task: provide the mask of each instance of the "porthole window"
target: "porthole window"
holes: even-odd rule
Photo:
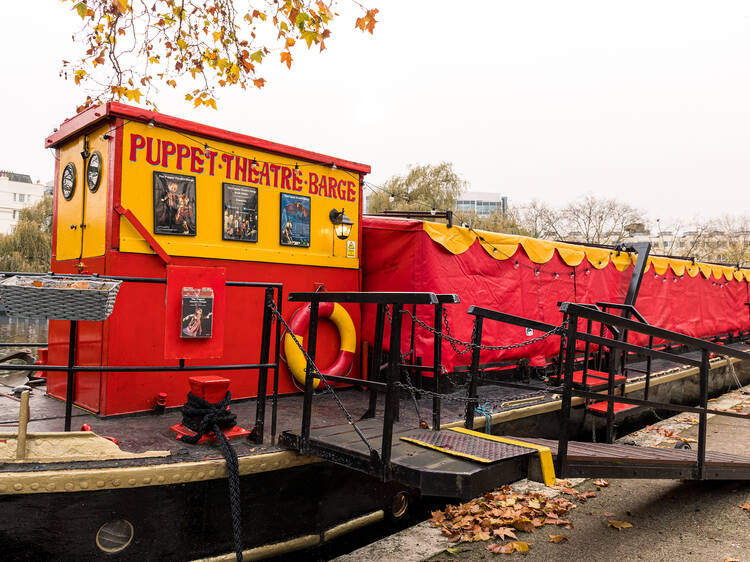
[[[97,191],[101,181],[102,159],[101,153],[98,151],[94,151],[91,155],[88,161],[86,172],[86,181],[89,191],[93,193]]]
[[[108,522],[101,526],[97,532],[95,538],[97,547],[102,551],[111,554],[120,552],[127,548],[133,540],[134,532],[134,527],[130,522],[124,519],[119,519]]]
[[[66,200],[72,199],[75,189],[77,176],[75,164],[72,161],[66,164],[63,170],[61,181],[61,193]]]

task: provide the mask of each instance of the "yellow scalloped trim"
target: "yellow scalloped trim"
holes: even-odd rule
[[[432,240],[454,254],[463,254],[479,238],[480,245],[493,258],[502,261],[512,258],[521,246],[532,262],[540,264],[550,261],[556,251],[566,265],[576,267],[586,259],[591,266],[597,269],[604,269],[611,261],[620,272],[625,270],[635,263],[636,255],[628,252],[615,252],[611,250],[531,238],[524,236],[473,230],[456,226],[449,228],[445,224],[428,222],[423,222],[423,229]],[[688,275],[693,278],[701,272],[707,280],[712,277],[718,280],[744,280],[750,282],[750,269],[738,270],[734,267],[716,265],[671,258],[650,256],[647,265],[647,270],[651,269],[659,275],[664,275],[669,268],[678,276]]]

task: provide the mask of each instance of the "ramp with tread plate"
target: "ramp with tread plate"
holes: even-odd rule
[[[499,443],[451,431],[418,430],[396,423],[394,427],[390,478],[421,491],[422,495],[466,499],[478,496],[503,484],[514,482],[527,476],[530,464],[539,463],[537,450]],[[371,466],[369,451],[349,424],[310,429],[310,447],[306,453],[377,476]],[[495,460],[491,462],[481,462],[454,456],[400,439],[402,437],[428,440],[442,434],[450,434],[454,442],[462,441],[471,451],[480,449],[491,454]],[[356,423],[374,449],[380,450],[383,420],[371,419]],[[282,432],[281,442],[291,449],[300,450],[299,433],[292,431]]]

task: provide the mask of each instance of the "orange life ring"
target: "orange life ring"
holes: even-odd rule
[[[319,303],[319,318],[327,318],[336,326],[340,336],[340,348],[336,358],[332,364],[326,368],[320,369],[321,375],[347,376],[353,364],[354,354],[356,347],[356,331],[351,317],[345,309],[339,303]],[[285,360],[294,378],[301,384],[305,385],[307,362],[302,352],[294,342],[290,333],[286,333],[284,339]],[[289,322],[290,327],[299,343],[304,345],[303,335],[309,326],[310,318],[310,306],[303,306],[296,311]],[[322,381],[315,379],[314,388],[318,388]]]

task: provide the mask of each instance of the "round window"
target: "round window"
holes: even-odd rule
[[[101,180],[102,158],[100,151],[94,151],[91,155],[88,161],[86,172],[86,180],[88,189],[93,193],[98,190]]]
[[[72,161],[66,164],[63,170],[61,181],[61,191],[63,196],[66,200],[70,200],[73,196],[75,190],[77,177],[75,164]]]
[[[129,546],[132,541],[134,534],[134,527],[128,520],[120,519],[108,522],[101,526],[97,532],[95,540],[98,548],[104,552],[109,553],[115,553],[120,552]]]

